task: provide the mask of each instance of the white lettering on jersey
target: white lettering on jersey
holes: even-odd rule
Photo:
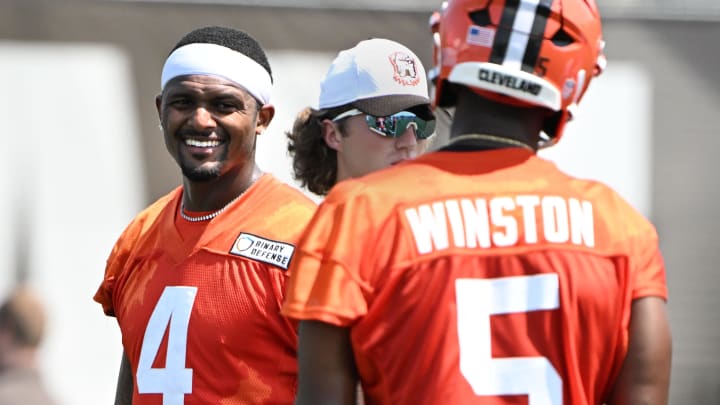
[[[537,228],[536,208],[540,205],[540,200],[539,196],[522,195],[515,198],[516,203],[522,208],[522,213],[525,239],[525,243],[530,244],[537,243],[538,239]]]
[[[595,244],[593,205],[588,201],[554,196],[520,195],[498,197],[487,199],[453,199],[425,204],[406,209],[405,214],[409,224],[419,253],[424,254],[434,251],[448,249],[451,245],[458,248],[481,248],[514,246],[520,243],[537,245],[540,241],[559,244],[566,243],[592,248]]]
[[[512,215],[505,215],[506,212],[510,213],[515,210],[516,206],[513,198],[507,197],[498,197],[490,200],[490,218],[493,225],[504,229],[504,231],[495,231],[492,235],[492,240],[495,246],[503,247],[516,245],[518,238],[518,232],[516,220]]]
[[[406,210],[406,216],[412,227],[418,249],[421,254],[428,253],[433,250],[433,244],[436,249],[441,250],[445,249],[449,246],[446,220],[444,204],[441,202],[435,202],[432,206],[425,204],[415,209]]]
[[[573,244],[580,245],[585,245],[589,247],[593,247],[595,246],[593,214],[593,208],[591,203],[587,201],[581,201],[571,197],[569,200],[571,231],[571,240]]]
[[[241,233],[233,244],[229,253],[274,265],[283,269],[287,270],[295,248],[292,244],[267,239],[246,233]]]
[[[560,197],[553,196],[549,196],[542,199],[541,205],[542,207],[542,214],[545,236],[548,242],[555,243],[560,243],[567,242],[569,238],[569,226],[567,214],[567,204],[566,200]]]

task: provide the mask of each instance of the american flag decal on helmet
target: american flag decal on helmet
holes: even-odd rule
[[[494,28],[471,25],[468,29],[466,40],[468,44],[485,47],[492,47],[495,35],[495,30]]]

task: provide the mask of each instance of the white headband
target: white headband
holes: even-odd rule
[[[209,75],[222,77],[243,87],[263,104],[267,104],[270,100],[272,89],[272,82],[270,74],[260,64],[243,54],[220,45],[204,43],[193,43],[181,47],[172,52],[164,64],[161,77],[161,89],[164,89],[166,84],[175,77],[187,75]]]

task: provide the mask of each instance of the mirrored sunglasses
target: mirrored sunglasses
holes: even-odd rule
[[[365,120],[370,130],[380,135],[393,138],[400,137],[410,126],[414,127],[416,139],[427,139],[435,132],[435,120],[425,120],[410,112],[406,111],[402,111],[392,115],[383,117],[378,117],[367,114],[357,109],[351,109],[336,116],[332,121],[336,122],[342,119],[358,115],[365,115]]]

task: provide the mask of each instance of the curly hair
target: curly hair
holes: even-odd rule
[[[337,176],[337,152],[326,144],[322,134],[322,120],[330,119],[353,107],[350,106],[340,106],[331,109],[317,110],[308,107],[304,109],[297,115],[291,131],[286,133],[288,140],[288,151],[293,160],[293,176],[304,187],[317,195],[326,195],[336,182]],[[345,133],[344,120],[337,123],[341,134]]]

